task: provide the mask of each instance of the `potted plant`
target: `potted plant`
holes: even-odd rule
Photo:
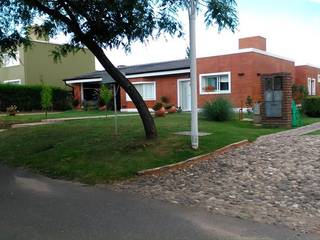
[[[167,104],[166,103],[165,108],[168,113],[176,113],[177,111],[176,106],[175,108],[174,104],[169,104],[171,103]]]
[[[10,107],[6,108],[7,112],[9,115],[10,116],[15,116],[16,115],[18,111],[16,110],[18,109],[16,105],[11,105]]]
[[[156,102],[156,103],[152,108],[155,112],[155,116],[158,117],[163,117],[165,116],[165,112],[166,112],[162,102]]]
[[[209,85],[205,87],[202,89],[206,92],[213,92],[215,89],[215,87],[211,85]]]

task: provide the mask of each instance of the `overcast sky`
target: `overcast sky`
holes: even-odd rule
[[[238,6],[240,25],[235,34],[228,31],[223,31],[219,34],[216,27],[206,28],[200,15],[197,22],[197,57],[210,56],[228,52],[235,52],[238,48],[238,39],[241,37],[246,37],[259,35],[267,38],[267,51],[285,57],[295,60],[297,65],[304,64],[311,64],[320,66],[320,0],[237,0]],[[186,36],[182,39],[167,37],[167,39],[162,38],[145,44],[137,43],[133,45],[131,53],[125,53],[122,49],[117,50],[107,51],[107,55],[115,65],[130,65],[172,60],[185,58],[188,44],[188,21],[187,14],[185,13],[180,15],[185,27]],[[101,65],[97,63],[97,69],[101,69]]]

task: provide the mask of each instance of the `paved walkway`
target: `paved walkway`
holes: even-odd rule
[[[92,240],[103,240],[107,239],[126,240],[144,240],[148,239],[157,240],[267,240],[313,240],[320,239],[316,236],[298,234],[285,228],[269,225],[265,225],[239,219],[210,214],[200,208],[188,208],[174,204],[166,203],[154,200],[148,200],[138,195],[114,192],[108,187],[93,187],[62,181],[53,180],[43,177],[31,174],[23,170],[14,170],[0,165],[0,240],[7,240]]]
[[[19,113],[18,115],[26,116],[39,115],[44,113],[42,112],[31,112],[29,113]],[[61,112],[48,112],[48,115],[59,114],[63,112]],[[8,114],[6,113],[2,113],[1,112],[0,117],[4,116],[8,116]]]
[[[51,119],[47,119],[41,120],[44,122],[60,122],[67,121],[78,120],[82,120],[95,119],[106,118],[106,116],[104,115],[101,115],[97,116],[93,116],[77,117],[59,118]],[[117,117],[122,117],[135,116],[139,116],[139,114],[118,114]],[[107,115],[107,118],[113,118],[117,115],[111,114],[113,115],[109,114],[111,115]]]
[[[49,119],[45,119],[40,122],[25,123],[15,124],[11,125],[11,128],[21,128],[37,126],[46,125],[64,122],[67,121],[80,120],[97,119],[101,119],[106,118],[106,116],[100,115],[99,116],[95,116],[77,117],[61,118]],[[119,117],[137,116],[139,114],[118,114],[120,115],[116,115]],[[116,116],[114,115],[108,115],[108,118],[113,118]]]
[[[206,209],[211,212],[230,216],[234,216],[244,219],[249,219],[259,222],[280,225],[284,225],[302,232],[314,232],[320,235],[320,136],[302,135],[320,129],[320,122],[301,128],[261,137],[253,144],[239,148],[211,160],[197,164],[188,169],[173,171],[159,176],[143,177],[127,182],[115,185],[115,189],[139,193],[149,198],[163,200],[187,206],[196,206]]]

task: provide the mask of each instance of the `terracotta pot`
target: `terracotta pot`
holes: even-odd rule
[[[105,111],[106,109],[106,105],[99,107],[100,112],[101,111]]]
[[[165,116],[165,112],[166,112],[164,107],[161,107],[159,110],[155,111],[155,116],[158,117],[164,117]]]
[[[172,108],[167,109],[167,112],[170,113],[176,113],[177,112],[177,108],[174,106],[170,107]]]

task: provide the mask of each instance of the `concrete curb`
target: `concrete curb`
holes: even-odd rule
[[[15,129],[18,128],[23,128],[36,126],[40,126],[54,124],[57,122],[32,122],[34,123],[29,123],[13,124],[12,123],[11,128]]]
[[[247,140],[243,140],[243,141],[238,142],[228,145],[213,152],[206,154],[194,157],[181,162],[160,167],[140,171],[136,174],[139,176],[156,175],[157,175],[167,171],[181,169],[189,167],[195,164],[203,161],[207,161],[211,159],[227,152],[233,149],[250,144],[251,143]]]

